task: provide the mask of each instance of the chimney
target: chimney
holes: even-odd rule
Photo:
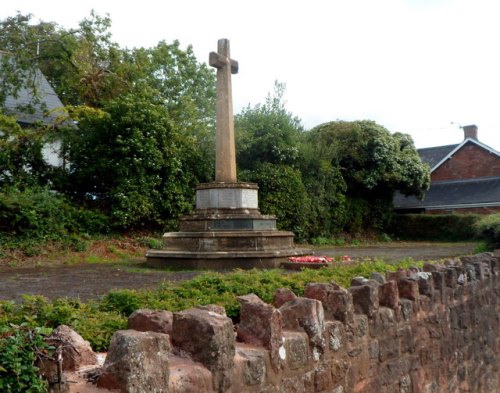
[[[464,140],[468,138],[476,140],[478,140],[478,127],[475,125],[466,125],[468,126],[463,126],[464,136]]]

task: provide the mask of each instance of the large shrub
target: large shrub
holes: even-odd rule
[[[61,195],[42,187],[32,187],[21,189],[10,187],[0,192],[0,237],[12,237],[36,240],[60,240],[69,234],[82,232],[93,233],[106,231],[108,225],[106,217],[101,214],[83,209],[75,206],[69,202]]]
[[[490,245],[494,247],[500,247],[500,213],[484,216],[474,223],[474,228],[478,237],[482,238]]]

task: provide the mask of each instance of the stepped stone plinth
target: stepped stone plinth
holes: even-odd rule
[[[251,268],[255,267],[268,268],[277,267],[291,256],[305,255],[309,250],[294,247],[294,236],[292,232],[277,230],[275,216],[261,214],[258,207],[258,184],[238,182],[236,178],[236,159],[234,137],[234,126],[232,108],[231,74],[238,71],[238,63],[230,58],[228,40],[223,39],[218,42],[218,53],[210,52],[210,65],[217,68],[217,105],[216,164],[215,182],[198,185],[196,192],[196,211],[191,215],[181,219],[179,232],[166,233],[163,237],[164,248],[160,250],[149,250],[146,255],[149,265],[185,268]]]
[[[276,230],[276,216],[261,214],[258,208],[257,185],[252,183],[209,183],[198,186],[196,195],[197,199],[197,208],[194,213],[181,219],[179,232],[165,233],[163,237],[164,248],[160,250],[149,250],[146,255],[149,265],[183,268],[251,268],[255,267],[264,268],[277,267],[291,256],[304,255],[308,250],[295,248],[293,232]]]

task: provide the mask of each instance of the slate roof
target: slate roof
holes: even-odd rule
[[[34,105],[34,109],[33,113],[19,110],[19,106],[28,105],[33,100],[33,96],[32,92],[24,88],[19,90],[17,97],[7,96],[4,105],[4,110],[6,114],[14,116],[20,124],[29,125],[41,120],[45,125],[53,124],[57,117],[61,115],[59,109],[64,106],[49,83],[41,71],[37,70],[35,78],[38,84],[38,88],[40,104]],[[0,51],[0,58],[3,55]]]
[[[433,169],[439,162],[456,148],[460,145],[458,143],[453,145],[440,146],[427,148],[418,149],[417,151],[420,157],[423,162],[428,164]]]
[[[423,200],[413,197],[406,197],[399,193],[395,193],[394,204],[395,209],[445,209],[488,206],[500,206],[500,176],[474,179],[457,180],[433,181]]]

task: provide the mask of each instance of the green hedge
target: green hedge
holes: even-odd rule
[[[484,216],[476,222],[474,226],[476,233],[478,237],[484,239],[487,243],[493,247],[500,247],[500,213]]]
[[[390,228],[390,233],[396,238],[408,240],[427,240],[450,241],[462,241],[471,240],[476,237],[475,223],[479,221],[481,215],[469,214],[432,215],[424,214],[398,214],[393,216]]]

